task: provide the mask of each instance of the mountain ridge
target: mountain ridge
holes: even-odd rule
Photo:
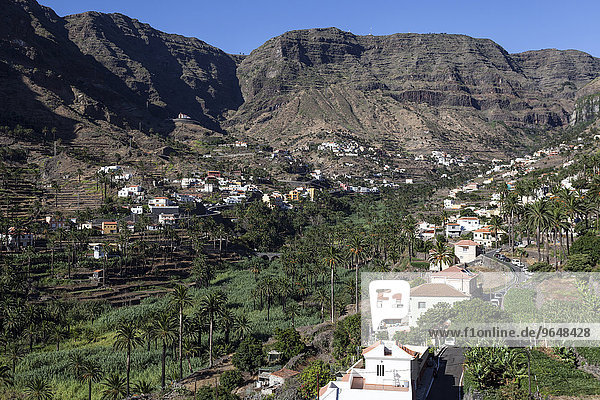
[[[400,152],[425,152],[434,149],[461,151],[487,158],[518,151],[540,139],[536,134],[552,135],[572,121],[576,101],[586,86],[600,75],[600,59],[578,50],[543,49],[511,54],[491,39],[455,34],[428,34],[400,33],[382,36],[360,36],[333,27],[290,31],[270,39],[246,56],[231,55],[199,39],[161,32],[142,22],[119,13],[106,14],[93,11],[61,17],[32,0],[0,0],[6,11],[0,32],[5,39],[0,42],[0,95],[11,99],[0,106],[0,118],[10,124],[30,122],[37,130],[44,126],[56,126],[64,138],[77,141],[85,131],[106,131],[119,136],[116,146],[135,130],[137,135],[158,132],[164,137],[190,130],[190,126],[177,124],[170,120],[181,112],[189,115],[198,123],[187,137],[192,139],[220,132],[274,146],[293,148],[348,134],[368,144]]]

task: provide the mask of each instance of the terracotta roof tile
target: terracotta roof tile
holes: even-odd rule
[[[463,297],[465,298],[469,296],[448,285],[444,284],[431,283],[427,283],[416,287],[411,290],[411,296],[414,297]]]

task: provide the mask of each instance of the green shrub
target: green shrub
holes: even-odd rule
[[[244,380],[240,371],[236,369],[226,371],[221,375],[219,384],[226,390],[230,392],[239,387],[243,385]]]

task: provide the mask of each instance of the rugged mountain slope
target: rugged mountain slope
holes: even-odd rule
[[[571,124],[574,125],[582,122],[584,123],[591,122],[600,117],[600,76],[586,85],[577,92],[577,98],[574,112],[571,118]]]
[[[152,28],[148,25],[119,14],[103,14],[94,11],[65,17],[69,39],[78,46],[82,53],[91,56],[127,85],[130,90],[148,99],[150,105],[161,110],[155,114],[165,118],[171,118],[179,112],[186,113],[206,126],[215,130],[219,130],[219,120],[223,113],[236,108],[241,104],[242,98],[236,76],[236,65],[234,59],[220,50],[197,39],[163,33]]]
[[[164,121],[182,111],[198,120],[205,128],[220,130],[219,122],[224,112],[238,107],[242,100],[235,73],[236,63],[232,57],[200,40],[162,33],[125,16],[88,13],[61,18],[48,8],[41,6],[32,0],[0,0],[3,12],[0,16],[0,72],[3,78],[0,84],[0,95],[9,100],[0,104],[0,113],[5,121],[37,126],[57,126],[61,132],[72,133],[79,127],[100,126],[110,130],[129,127],[160,130],[173,129],[173,124]]]
[[[399,34],[388,36],[358,36],[332,28],[288,32],[267,42],[248,56],[237,69],[245,101],[233,122],[239,130],[256,137],[266,136],[291,141],[323,131],[345,130],[361,135],[395,140],[409,150],[446,145],[473,148],[482,141],[498,146],[510,144],[511,138],[527,144],[528,138],[520,134],[523,128],[551,128],[566,124],[573,109],[575,91],[600,74],[600,60],[581,52],[549,50],[511,55],[491,40],[473,38],[461,35],[429,34]],[[503,122],[499,128],[494,121]]]
[[[85,13],[62,18],[33,0],[0,0],[0,97],[0,120],[1,124],[56,127],[69,144],[92,148],[109,144],[110,153],[131,144],[131,136],[144,151],[165,145],[153,142],[150,128],[182,141],[219,130],[274,145],[293,148],[330,139],[351,138],[369,146],[385,148],[389,154],[443,150],[489,158],[513,152],[533,142],[537,135],[568,124],[586,84],[600,75],[600,60],[578,51],[541,50],[511,55],[491,40],[444,34],[398,34],[387,36],[358,36],[334,28],[293,31],[272,39],[246,57],[232,56],[199,40],[161,32],[120,14]],[[181,111],[199,122],[191,130],[170,120]]]

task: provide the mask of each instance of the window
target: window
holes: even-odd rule
[[[422,309],[426,308],[426,303],[424,302],[418,302],[418,309]]]
[[[377,365],[377,376],[384,376],[384,370],[385,372],[384,366],[385,365]]]

